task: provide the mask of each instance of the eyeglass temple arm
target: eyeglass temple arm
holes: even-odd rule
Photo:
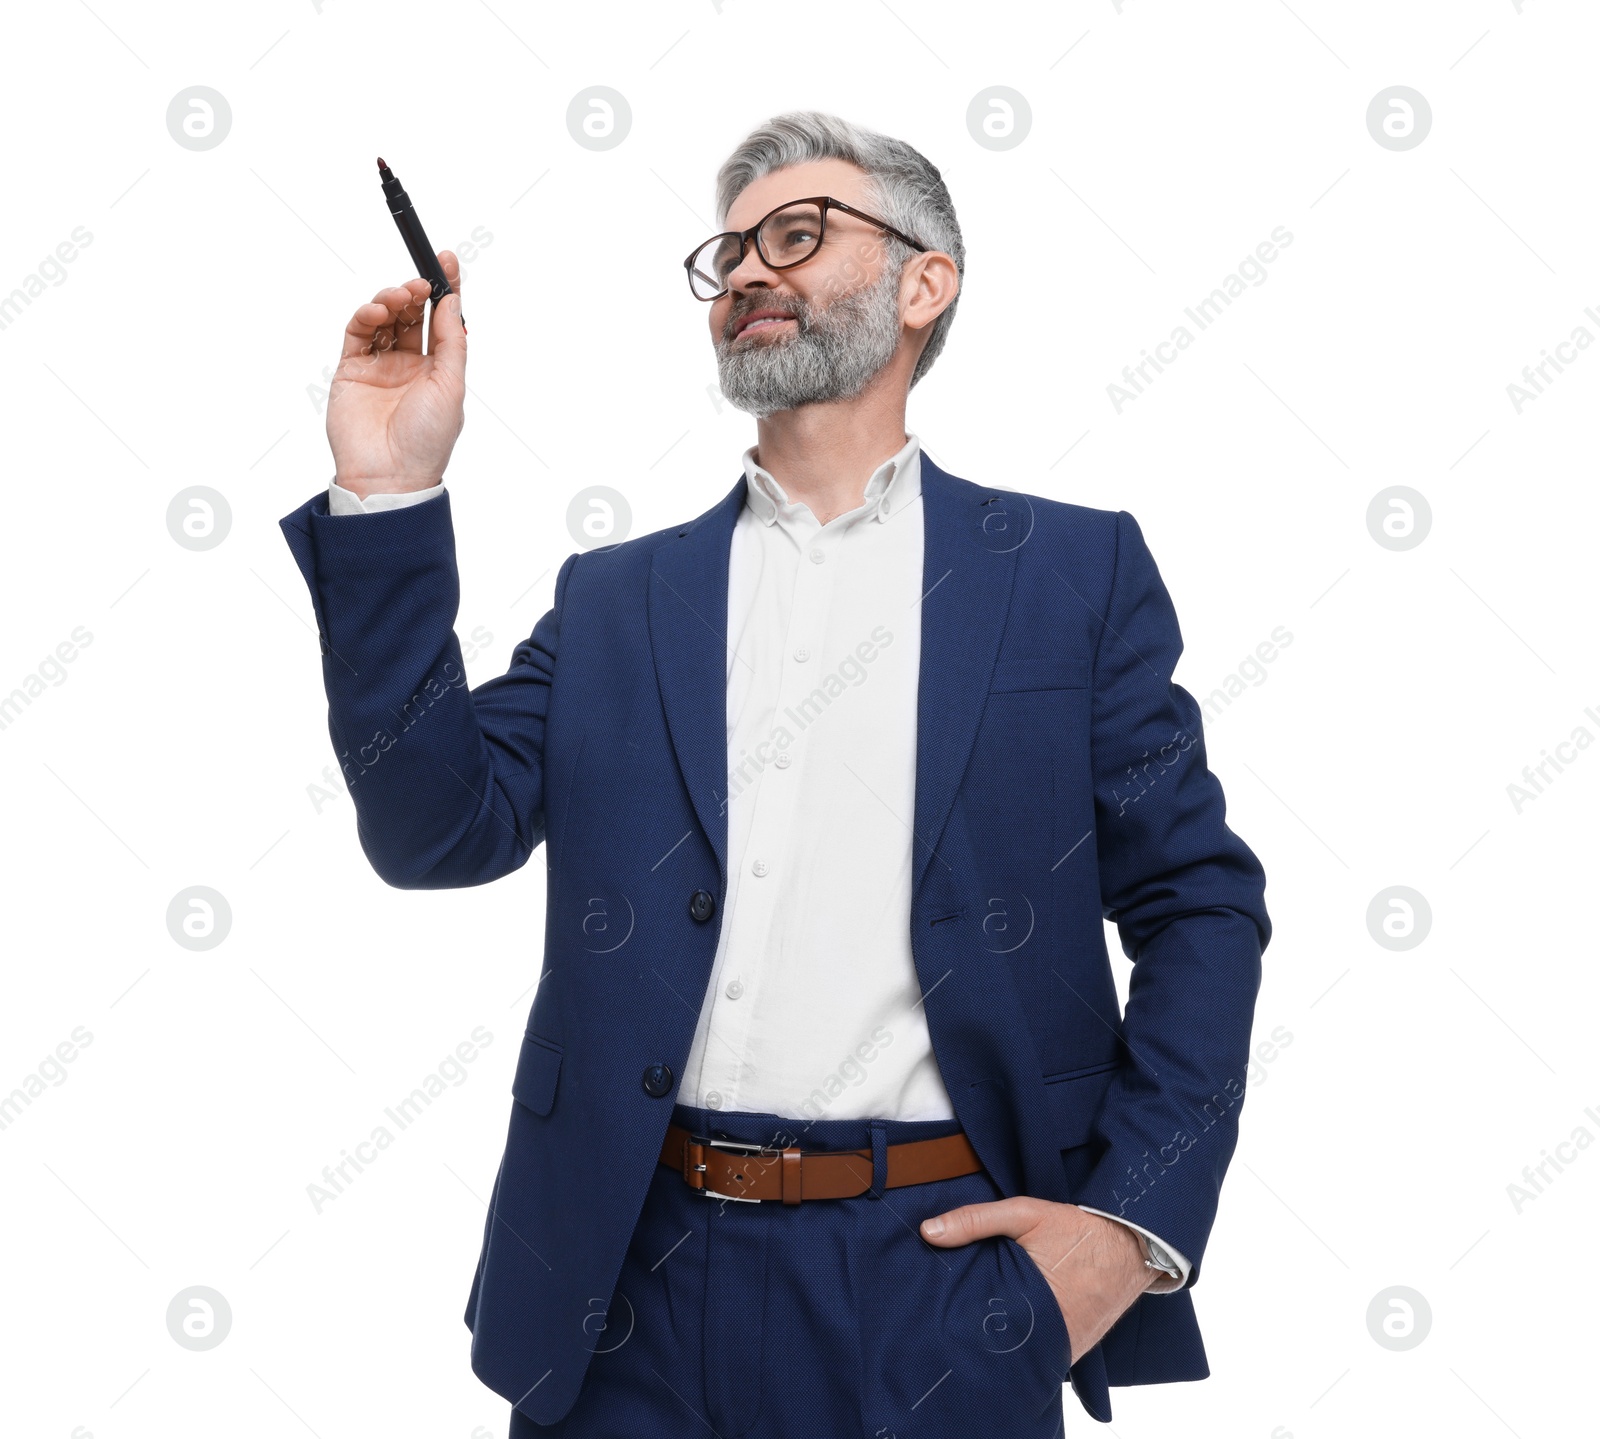
[[[926,252],[928,248],[887,223],[879,219],[831,197],[819,197],[827,201],[827,207],[840,209],[877,227],[896,237],[919,252]]]

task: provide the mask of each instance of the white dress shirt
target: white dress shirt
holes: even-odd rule
[[[716,954],[678,1096],[679,1102],[709,1109],[766,1113],[800,1122],[820,1118],[951,1119],[955,1114],[933,1053],[910,937],[923,542],[920,441],[909,433],[905,445],[870,474],[859,506],[821,525],[807,504],[791,500],[751,446],[742,455],[748,490],[730,542],[727,618],[728,886]],[[366,498],[331,484],[330,514],[361,514],[419,502],[443,492],[443,482],[423,491]],[[1163,1245],[1187,1283],[1190,1262]],[[1106,1214],[1158,1243],[1156,1235]]]
[[[920,448],[914,435],[866,481],[862,503],[821,526],[807,504],[790,501],[777,480],[746,450],[747,501],[734,526],[729,561],[727,653],[728,879],[724,924],[679,1098],[702,1107],[767,1113],[800,1121],[825,1118],[951,1119],[955,1113],[933,1054],[909,937],[923,542]]]

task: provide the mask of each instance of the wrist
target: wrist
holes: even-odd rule
[[[1145,1265],[1146,1253],[1142,1237],[1132,1229],[1113,1221],[1107,1221],[1116,1236],[1119,1252],[1122,1256],[1129,1302],[1145,1291],[1154,1275]]]
[[[1153,1243],[1146,1234],[1128,1224],[1102,1216],[1119,1237],[1125,1257],[1130,1288],[1135,1297],[1144,1293],[1167,1293],[1182,1287],[1185,1282],[1182,1271],[1165,1249]]]

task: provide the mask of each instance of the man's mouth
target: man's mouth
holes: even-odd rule
[[[794,323],[794,317],[785,312],[770,310],[758,310],[742,318],[736,328],[734,338],[752,330],[773,328],[788,323]]]

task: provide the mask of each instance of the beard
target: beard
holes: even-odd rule
[[[878,279],[841,295],[823,307],[798,299],[752,296],[754,303],[745,308],[781,308],[794,317],[797,328],[781,338],[747,341],[719,339],[716,345],[720,389],[730,404],[759,418],[805,405],[852,399],[891,361],[903,332],[898,309],[898,288],[902,265],[886,264]]]

